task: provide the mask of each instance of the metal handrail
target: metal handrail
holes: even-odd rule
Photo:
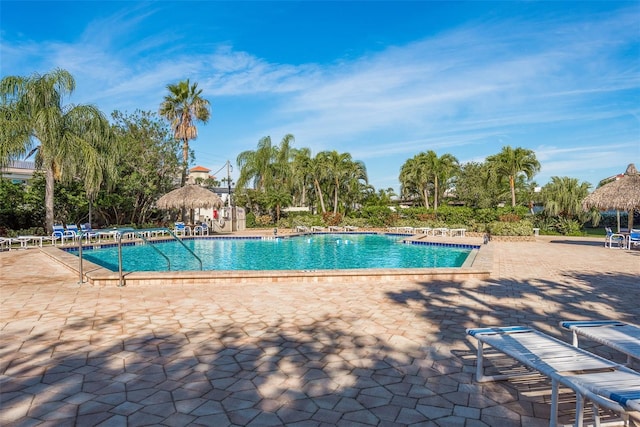
[[[146,243],[159,254],[163,257],[164,257],[167,262],[168,266],[168,271],[171,271],[171,264],[170,260],[163,252],[150,242],[148,241],[142,232],[136,230],[136,231],[133,232]]]
[[[175,239],[189,252],[197,259],[200,265],[200,270],[203,270],[203,266],[202,261],[192,250],[185,245],[183,241],[170,230],[167,228],[164,229]]]

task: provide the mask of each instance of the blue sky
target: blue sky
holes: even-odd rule
[[[314,155],[323,150],[346,152],[366,164],[371,185],[399,190],[398,174],[404,161],[426,150],[453,154],[460,162],[481,161],[507,145],[532,149],[543,167],[534,180],[542,186],[553,176],[567,176],[596,185],[602,179],[624,171],[630,162],[640,167],[640,1],[482,1],[466,2],[444,1],[331,1],[138,2],[0,1],[0,70],[2,76],[44,73],[58,67],[68,70],[76,79],[77,89],[67,103],[91,103],[108,115],[115,110],[131,113],[137,109],[157,111],[169,85],[188,78],[197,83],[212,106],[212,117],[206,125],[199,125],[199,138],[191,143],[196,155],[195,163],[217,171],[230,159],[237,177],[236,157],[242,151],[255,149],[259,139],[267,135],[277,145],[286,133],[295,135],[295,148],[309,147]]]

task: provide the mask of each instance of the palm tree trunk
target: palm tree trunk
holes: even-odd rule
[[[512,203],[512,207],[515,207],[516,205],[515,186],[515,180],[513,175],[511,175],[510,177],[509,175],[509,180],[511,193]]]
[[[438,206],[438,190],[439,192],[438,184],[438,180],[437,175],[434,179],[434,210],[437,210]]]
[[[54,176],[53,165],[51,164],[46,168],[45,177],[45,225],[48,233],[53,233],[54,215],[54,186],[55,180]]]
[[[322,191],[320,187],[319,183],[317,179],[314,179],[314,185],[316,189],[318,197],[320,201],[322,212],[322,213],[326,213],[326,209],[324,203]]]
[[[338,187],[339,183],[337,179],[335,181],[334,201],[334,216],[336,215],[338,211],[339,193]]]
[[[423,197],[426,209],[429,209],[428,192],[426,189],[423,189]]]

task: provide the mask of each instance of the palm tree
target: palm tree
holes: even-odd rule
[[[512,204],[515,208],[516,203],[515,186],[517,177],[523,173],[528,179],[532,179],[535,174],[540,170],[540,164],[535,157],[535,153],[531,150],[518,147],[514,149],[509,146],[505,146],[500,153],[487,158],[487,162],[492,172],[499,181],[508,177],[511,194]]]
[[[198,121],[206,124],[210,118],[209,101],[201,97],[202,90],[197,88],[197,83],[190,84],[189,78],[176,84],[169,84],[167,87],[169,94],[165,96],[164,101],[160,104],[159,114],[169,120],[173,129],[175,138],[183,141],[183,168],[181,180],[181,186],[185,185],[188,170],[189,148],[189,140],[197,139],[197,129],[194,123]]]
[[[582,202],[589,193],[590,188],[590,184],[586,182],[578,183],[578,180],[574,178],[553,176],[550,183],[546,184],[542,189],[541,195],[544,206],[543,211],[551,217],[560,216],[567,219],[577,219],[583,223],[590,219],[593,220],[599,217],[599,212],[596,210],[585,212],[582,207]]]
[[[240,171],[240,175],[237,181],[237,188],[244,188],[251,180],[254,189],[262,191],[266,191],[268,182],[271,178],[271,166],[274,156],[274,148],[271,143],[271,138],[268,136],[259,139],[257,150],[248,150],[240,153],[237,157],[236,161]]]
[[[429,210],[429,188],[426,170],[425,167],[425,153],[421,153],[406,161],[403,165],[402,165],[399,178],[401,185],[401,196],[407,198],[412,198],[419,196],[423,201],[424,206]]]
[[[429,150],[425,155],[420,158],[429,184],[433,185],[434,201],[434,210],[437,210],[438,206],[438,201],[439,195],[445,191],[444,184],[450,179],[452,175],[458,168],[458,161],[452,154],[445,154],[440,157],[433,151]]]
[[[29,155],[36,154],[36,164],[45,170],[45,227],[52,232],[54,220],[54,181],[68,182],[82,177],[88,198],[94,197],[104,180],[115,171],[116,158],[113,152],[112,133],[107,119],[96,107],[89,105],[62,105],[63,97],[71,94],[75,88],[75,80],[67,70],[56,69],[44,75],[34,74],[30,77],[10,76],[3,78],[0,84],[0,94],[2,101],[0,122],[1,136],[0,163],[5,164],[11,159],[25,154]]]

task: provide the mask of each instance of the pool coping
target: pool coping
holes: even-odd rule
[[[443,241],[442,239],[431,241],[421,236],[406,235],[408,241],[420,244],[431,244],[439,246],[474,246],[462,267],[454,268],[374,269],[322,270],[226,270],[145,272],[125,272],[121,281],[120,274],[84,259],[82,261],[82,280],[80,280],[80,259],[66,250],[74,248],[44,247],[40,250],[55,261],[77,274],[80,282],[98,286],[141,286],[215,284],[276,283],[336,283],[340,282],[363,283],[374,281],[417,281],[421,282],[436,281],[461,281],[472,278],[479,279],[488,279],[491,273],[492,255],[491,244],[485,245],[477,243]],[[261,239],[265,236],[233,236],[229,235],[218,238],[256,238]]]

